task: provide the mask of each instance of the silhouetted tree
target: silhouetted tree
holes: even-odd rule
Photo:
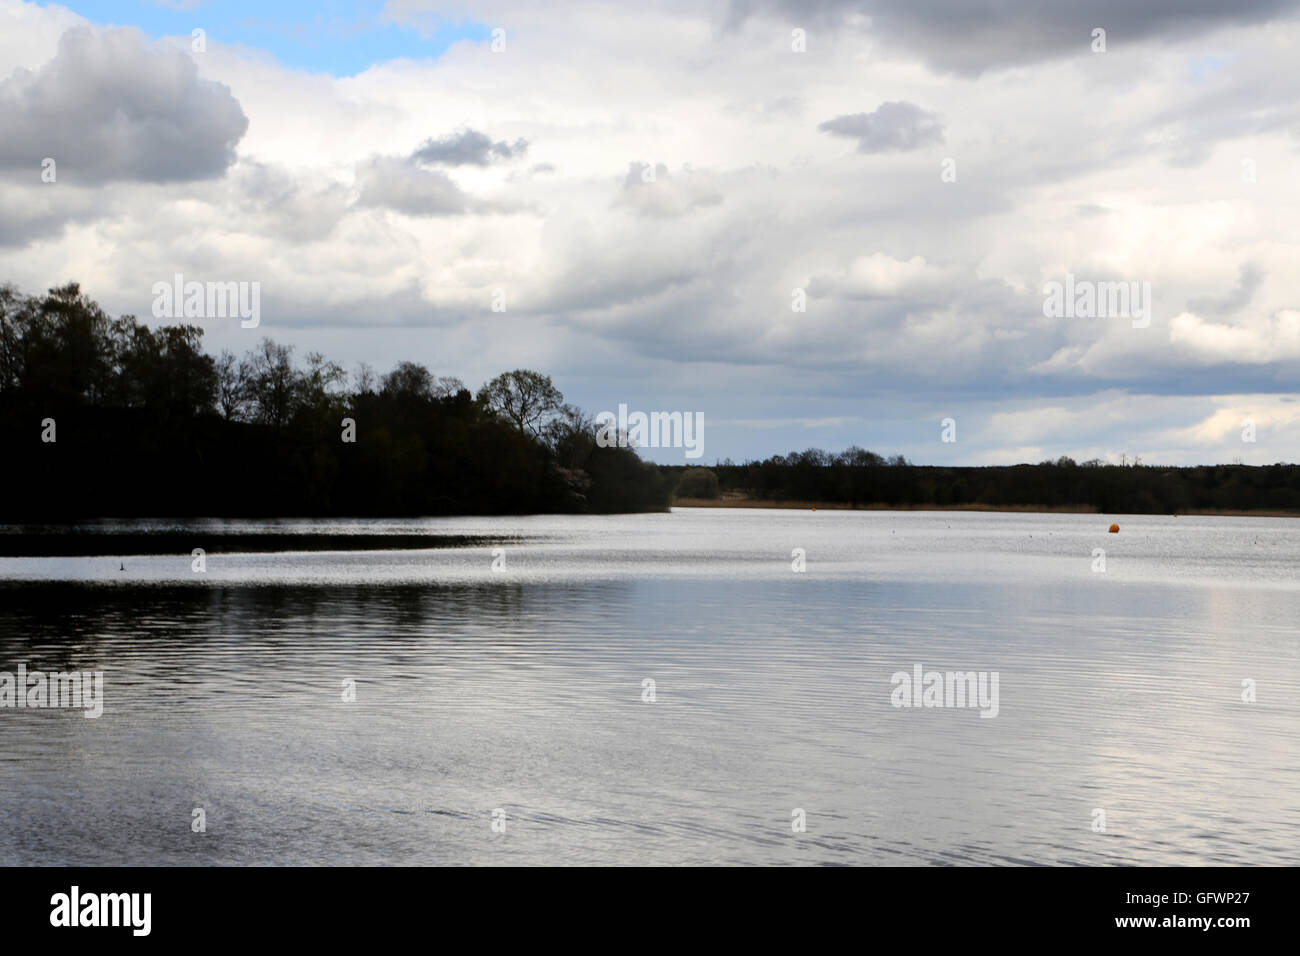
[[[562,393],[554,386],[549,376],[529,370],[518,369],[497,376],[483,386],[478,395],[479,402],[490,411],[515,425],[522,432],[527,432],[539,437],[547,423],[563,409],[564,402]]]
[[[291,418],[302,380],[292,365],[292,346],[279,345],[265,337],[256,349],[249,353],[246,371],[248,393],[253,419],[260,424],[267,425],[277,430],[282,429]]]
[[[224,350],[214,363],[214,368],[217,378],[216,403],[219,412],[226,421],[244,420],[248,401],[248,384],[246,374],[247,365],[241,364],[230,350]]]

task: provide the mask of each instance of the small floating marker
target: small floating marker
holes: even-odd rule
[[[1117,523],[1113,523],[1109,528],[1109,533],[1117,533],[1120,531],[1120,527]]]

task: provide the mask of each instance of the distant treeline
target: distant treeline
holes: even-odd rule
[[[0,285],[0,521],[53,521],[102,516],[324,516],[646,511],[667,507],[672,489],[665,474],[627,448],[597,446],[595,422],[564,400],[547,375],[521,369],[498,376],[473,395],[456,378],[436,377],[421,364],[406,361],[382,376],[362,365],[353,374],[316,352],[296,364],[290,347],[265,339],[244,356],[204,354],[201,328],[182,324],[151,329],[130,316],[111,318],[72,283],[35,298]]]
[[[1204,510],[1245,511],[1300,511],[1300,465],[1279,463],[1265,466],[1225,465],[1183,467],[1106,465],[1098,461],[1077,463],[1067,457],[1035,464],[979,467],[915,466],[900,456],[887,459],[858,447],[835,454],[815,449],[743,464],[724,463],[708,468],[667,467],[680,497],[710,498],[739,491],[757,499],[831,503],[852,506],[886,505],[895,507],[956,506],[1067,508],[1091,508],[1104,513],[1166,514]]]

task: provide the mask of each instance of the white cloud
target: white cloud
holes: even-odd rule
[[[1170,342],[1200,362],[1207,363],[1235,362],[1251,364],[1270,363],[1300,358],[1300,310],[1284,309],[1265,319],[1252,321],[1248,324],[1234,324],[1211,322],[1189,312],[1182,312],[1171,320],[1169,330]]]

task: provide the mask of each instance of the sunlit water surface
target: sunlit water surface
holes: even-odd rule
[[[91,720],[72,710],[0,709],[0,864],[1294,864],[1300,862],[1300,522],[1285,519],[681,509],[656,515],[331,522],[196,522],[98,525],[98,529],[192,529],[196,548],[217,531],[481,534],[505,548],[208,555],[206,572],[194,572],[190,554],[81,558],[0,558],[0,669],[104,671],[104,716]],[[924,670],[998,673],[998,710],[893,707],[891,675]],[[206,833],[192,832],[193,809],[205,810]],[[794,548],[806,553],[806,571],[792,570]],[[493,832],[493,810],[504,811],[505,833]]]

